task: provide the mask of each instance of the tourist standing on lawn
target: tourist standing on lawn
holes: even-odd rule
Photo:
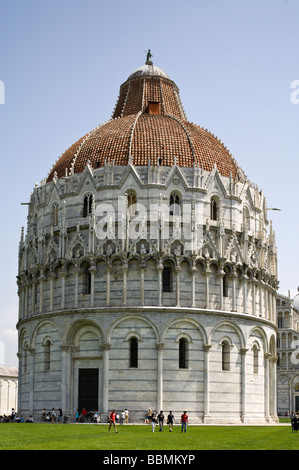
[[[174,421],[174,416],[172,412],[173,411],[170,411],[168,416],[167,418],[167,422],[169,426],[169,431],[172,432],[172,429]]]
[[[153,412],[150,419],[151,419],[152,428],[152,432],[155,432],[155,427],[157,423],[157,421],[155,413]]]
[[[163,431],[164,417],[164,416],[162,409],[158,415],[159,428],[159,432],[162,432]]]
[[[114,427],[115,433],[119,433],[117,432],[116,421],[115,423],[116,416],[115,409],[114,409],[110,412],[109,417],[109,428],[108,432],[110,433],[111,426],[113,425]]]
[[[182,432],[186,433],[187,429],[188,420],[188,416],[185,410],[184,412],[181,416],[181,432]]]

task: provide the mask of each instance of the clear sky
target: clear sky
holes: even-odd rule
[[[27,207],[20,204],[28,201],[35,182],[40,182],[66,148],[99,124],[110,118],[117,99],[120,86],[135,69],[144,64],[147,49],[151,48],[154,63],[163,69],[178,86],[188,120],[208,129],[224,142],[252,182],[256,183],[265,193],[268,207],[279,207],[281,212],[268,212],[273,221],[279,253],[279,267],[280,293],[293,296],[297,293],[299,260],[298,241],[299,226],[298,193],[299,104],[291,102],[291,83],[299,79],[299,0],[152,0],[148,2],[140,0],[0,0],[0,101],[4,86],[5,103],[0,105],[1,210],[0,331],[0,363],[16,367],[18,302],[16,282],[19,240],[22,226],[26,227]]]

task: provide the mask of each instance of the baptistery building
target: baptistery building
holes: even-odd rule
[[[147,409],[171,411],[178,417],[186,409],[191,423],[267,423],[276,421],[276,320],[277,256],[274,231],[267,217],[267,204],[262,190],[249,180],[222,141],[204,128],[188,121],[182,104],[178,87],[165,72],[154,64],[149,53],[145,64],[133,72],[122,84],[111,119],[96,127],[69,147],[58,159],[45,179],[34,187],[29,203],[27,228],[22,230],[19,251],[18,285],[19,305],[18,333],[19,337],[19,413],[38,415],[41,409],[60,408],[72,417],[77,409],[97,409],[104,419],[110,409],[130,410],[130,421],[141,422]]]

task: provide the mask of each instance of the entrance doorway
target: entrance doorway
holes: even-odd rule
[[[299,411],[299,397],[297,394],[295,397],[295,410],[294,410],[295,412]]]
[[[78,407],[81,411],[84,407],[87,411],[90,410],[98,410],[98,398],[99,376],[99,368],[90,368],[86,369],[79,369],[78,388]]]

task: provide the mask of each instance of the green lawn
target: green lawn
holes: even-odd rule
[[[291,426],[189,426],[186,434],[181,434],[179,426],[175,426],[171,434],[166,426],[161,434],[156,427],[155,433],[151,433],[151,426],[143,425],[132,425],[118,426],[118,435],[112,429],[109,435],[107,425],[83,424],[65,424],[47,423],[43,424],[11,423],[0,423],[0,450],[132,450],[275,450],[299,450],[299,433],[291,433]]]

